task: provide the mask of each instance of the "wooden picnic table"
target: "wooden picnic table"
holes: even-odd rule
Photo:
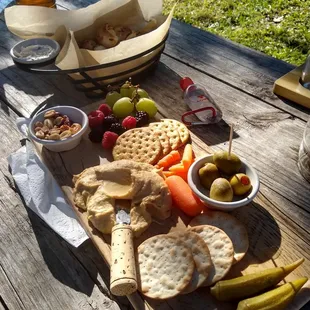
[[[244,222],[248,230],[250,246],[249,252],[241,263],[243,267],[254,266],[271,267],[291,262],[301,257],[305,258],[305,263],[294,272],[293,278],[310,275],[310,184],[303,179],[297,168],[298,151],[305,125],[309,117],[309,110],[275,96],[272,91],[274,81],[294,68],[294,66],[173,19],[165,50],[155,72],[143,80],[143,86],[156,101],[162,116],[179,120],[186,108],[179,85],[180,77],[188,76],[206,87],[223,112],[223,119],[219,124],[192,128],[196,149],[205,150],[206,144],[215,150],[226,148],[229,132],[229,124],[234,123],[234,151],[254,166],[260,176],[261,184],[259,194],[249,206],[240,209],[234,214]],[[9,55],[9,50],[19,39],[7,30],[2,13],[0,17],[0,133],[0,212],[0,310],[32,309],[133,309],[127,298],[113,297],[109,291],[109,270],[89,239],[78,248],[70,246],[50,229],[41,219],[24,205],[10,173],[6,157],[18,149],[24,141],[14,122],[18,116],[28,117],[37,106],[44,102],[49,106],[64,104],[82,107],[94,102],[75,89],[65,75],[45,76],[27,73],[17,68]],[[206,309],[206,305],[200,304],[198,299],[184,296],[164,303],[157,309]],[[57,4],[59,9],[73,9],[87,6],[96,0],[59,0]],[[64,154],[59,153],[60,161]]]

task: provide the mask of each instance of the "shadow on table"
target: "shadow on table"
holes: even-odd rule
[[[76,90],[66,75],[49,75],[29,73],[22,70],[13,65],[0,70],[0,98],[2,97],[4,101],[0,101],[1,108],[8,116],[10,110],[6,102],[7,101],[10,105],[14,107],[17,113],[27,116],[41,108],[47,108],[59,105],[72,105],[78,107],[82,107],[99,99],[89,99],[81,92]]]
[[[309,108],[307,108],[290,100],[278,95],[274,95],[277,97],[281,100],[286,104],[302,112],[308,113],[309,112]]]

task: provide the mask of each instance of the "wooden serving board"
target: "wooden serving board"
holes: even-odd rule
[[[91,226],[87,219],[86,212],[83,212],[74,205],[72,192],[73,188],[72,177],[87,168],[112,161],[111,153],[102,149],[101,145],[90,142],[86,135],[77,148],[67,152],[59,153],[51,152],[37,144],[36,147],[43,161],[47,166],[63,190],[69,202],[76,213],[82,225],[109,267],[111,263],[110,250],[110,236],[102,234]],[[249,205],[236,210],[232,213],[247,226],[250,242],[250,247],[248,252],[242,261],[233,266],[226,278],[229,278],[276,266],[274,258],[278,258],[281,253],[279,235],[279,229],[276,222],[270,219],[270,214],[253,202]],[[168,300],[160,301],[147,298],[138,292],[131,295],[127,296],[135,309],[180,309],[186,306],[186,309],[211,309],[218,309],[225,310],[236,309],[236,304],[223,303],[215,300],[209,293],[209,288],[200,288],[194,292],[186,295],[180,295]],[[161,223],[152,222],[148,230],[135,240],[136,247],[143,241],[152,236],[159,234],[163,234],[177,230],[184,230],[189,222],[190,218],[177,209],[173,208],[172,216],[168,219]],[[191,136],[193,148],[197,158],[206,153],[212,153],[211,149],[192,133]],[[98,102],[88,106],[83,110],[87,113],[97,107]],[[292,261],[292,259],[285,259],[284,254],[281,260],[281,264],[285,264]]]

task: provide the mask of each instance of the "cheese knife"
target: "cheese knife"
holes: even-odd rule
[[[130,225],[131,221],[130,216],[130,209],[122,207],[120,204],[115,206],[116,218],[116,223],[112,229],[111,240],[111,259],[110,290],[113,295],[119,296],[123,296],[131,294],[137,290],[137,281],[134,251],[133,236],[133,232]],[[125,201],[121,202],[125,204]]]

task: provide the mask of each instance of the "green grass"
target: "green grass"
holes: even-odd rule
[[[224,37],[287,62],[297,65],[302,64],[305,60],[310,49],[310,0],[304,0],[210,0],[180,0],[175,8],[174,18]],[[174,0],[164,0],[164,12],[168,13],[176,1]]]

